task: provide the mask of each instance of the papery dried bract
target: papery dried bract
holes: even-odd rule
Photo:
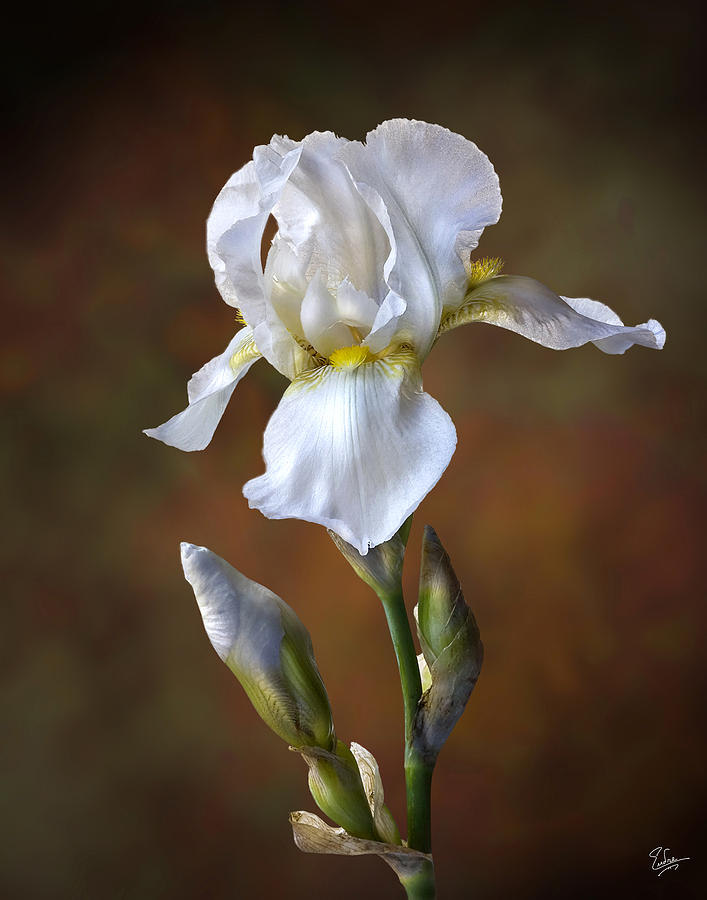
[[[376,831],[379,839],[389,844],[398,845],[402,843],[400,833],[396,823],[390,811],[384,802],[384,791],[378,763],[372,753],[356,742],[352,742],[350,747],[357,764],[373,818]]]
[[[292,826],[295,844],[302,852],[353,856],[377,854],[395,871],[399,878],[410,878],[432,863],[432,856],[406,847],[355,837],[349,834],[342,828],[333,828],[314,814],[306,811],[298,811],[290,813],[290,822]]]

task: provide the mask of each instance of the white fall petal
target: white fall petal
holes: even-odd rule
[[[192,376],[187,386],[189,404],[186,409],[174,416],[161,426],[144,430],[145,434],[176,448],[187,451],[202,450],[209,444],[236,386],[260,355],[253,341],[252,329],[245,327],[236,334],[222,353],[208,362]]]
[[[250,504],[269,518],[298,518],[328,526],[365,555],[370,547],[388,541],[441,477],[455,450],[456,432],[450,417],[432,397],[422,391],[415,361],[405,354],[349,368],[321,367],[295,381],[286,392],[266,427],[263,452],[266,465],[265,474],[248,482],[242,489]]]
[[[665,342],[665,332],[660,323],[652,319],[645,323],[634,327],[624,326],[620,318],[608,306],[593,300],[561,297],[539,282],[531,278],[519,276],[498,276],[482,284],[468,295],[463,306],[452,318],[459,317],[462,322],[486,322],[513,331],[548,348],[560,350],[576,347],[591,342],[606,353],[621,354],[632,345],[636,344],[660,350]]]

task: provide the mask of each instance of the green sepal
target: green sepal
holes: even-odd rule
[[[360,578],[380,596],[388,596],[400,590],[404,558],[413,518],[411,514],[399,530],[390,540],[371,548],[365,556],[329,528],[328,533],[335,545]]]

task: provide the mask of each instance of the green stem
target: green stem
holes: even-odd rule
[[[413,876],[406,878],[401,878],[401,882],[406,891],[408,900],[434,900],[436,893],[433,864],[430,862],[425,864],[421,870]]]
[[[405,770],[407,805],[408,846],[426,853],[431,853],[431,789],[432,767],[424,762],[412,744],[412,728],[422,690],[418,662],[409,622],[401,590],[395,593],[380,595],[392,640],[400,674],[404,708],[405,736]],[[434,876],[430,864],[430,871],[420,883],[427,892],[431,883],[432,893],[407,893],[409,897],[421,898],[434,897]],[[418,885],[417,890],[423,889]]]
[[[407,749],[418,704],[422,691],[421,681],[417,657],[401,589],[395,594],[380,595],[392,640],[400,674],[404,708],[405,740]]]
[[[433,769],[422,761],[408,743],[405,756],[405,772],[407,795],[408,825],[408,846],[426,853],[431,853],[431,785]]]

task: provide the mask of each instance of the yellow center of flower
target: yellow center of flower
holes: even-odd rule
[[[363,345],[352,345],[354,346],[343,347],[336,350],[330,355],[329,361],[332,366],[338,369],[354,369],[366,362],[372,361],[374,358],[369,349]]]

